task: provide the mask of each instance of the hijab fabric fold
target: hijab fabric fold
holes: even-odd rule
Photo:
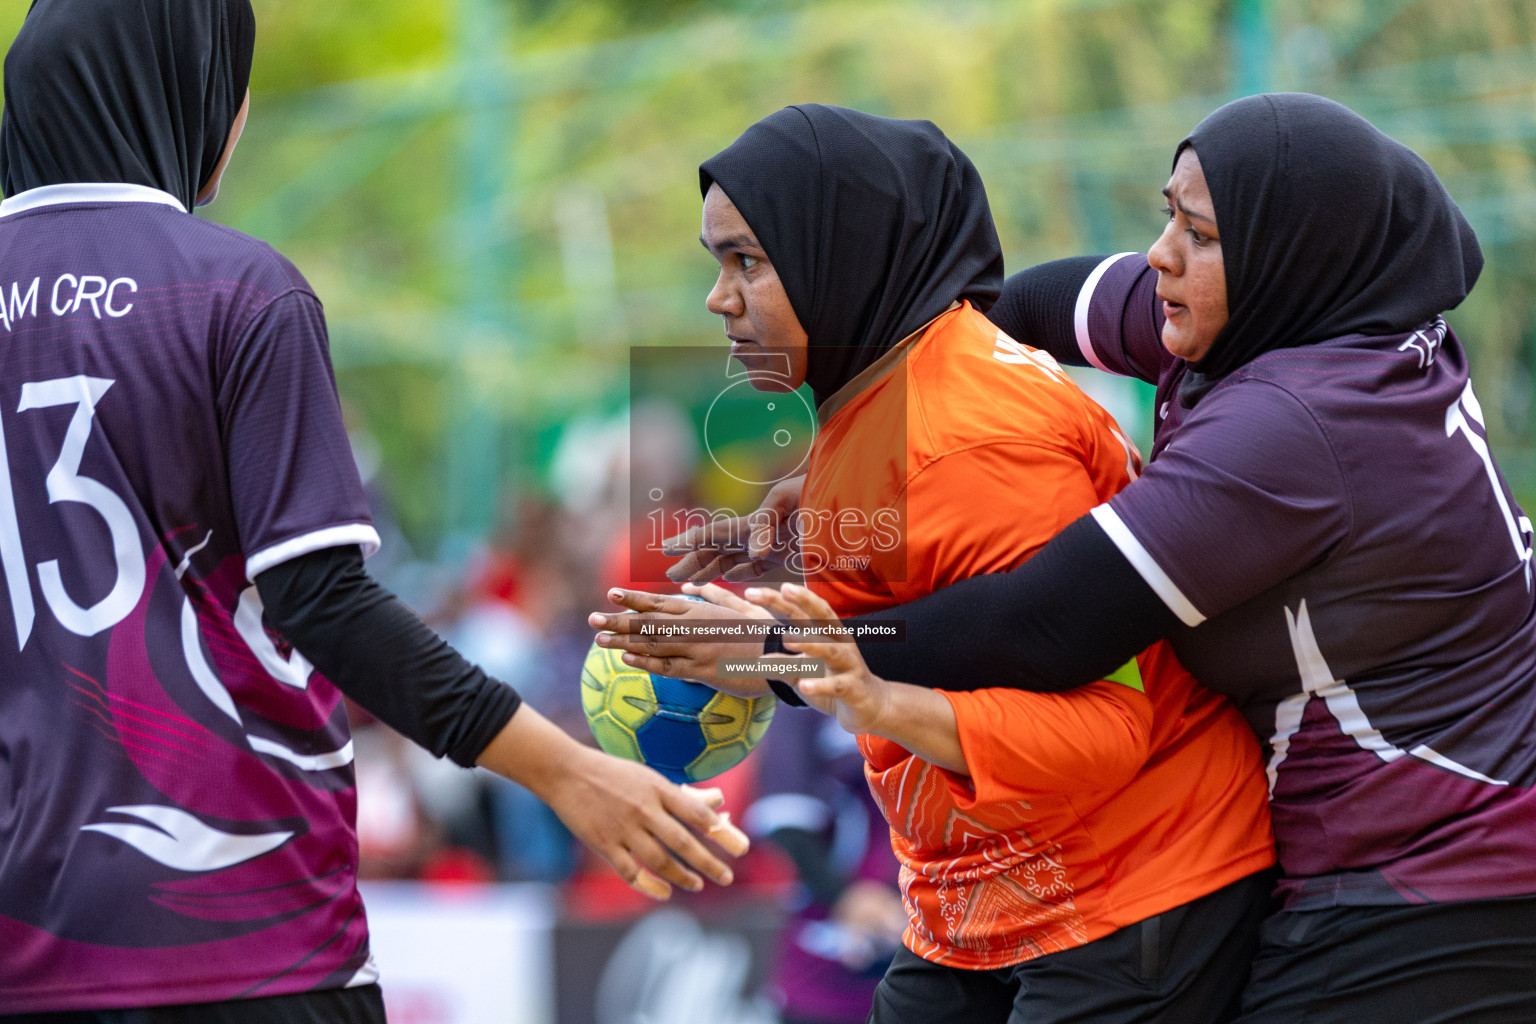
[[[1205,358],[1192,365],[1191,395],[1253,359],[1276,348],[1306,345],[1350,334],[1385,335],[1408,332],[1459,303],[1470,293],[1484,262],[1474,232],[1427,162],[1355,113],[1332,100],[1310,94],[1282,93],[1252,96],[1226,104],[1204,119],[1178,147],[1195,149],[1213,198],[1226,276],[1229,318]]]
[[[891,347],[945,311],[956,300],[967,299],[983,313],[998,299],[1003,279],[1003,259],[983,185],[973,163],[929,121],[887,119],[845,108],[805,103],[785,108],[752,125],[735,143],[700,166],[701,193],[716,183],[735,205],[769,256],[809,341],[807,378],[819,401],[825,400]]]
[[[39,186],[80,182],[131,183],[160,189],[180,199],[188,210],[217,167],[248,86],[254,50],[255,24],[249,0],[35,0],[4,61],[4,112],[0,119],[0,181],[8,197]]]

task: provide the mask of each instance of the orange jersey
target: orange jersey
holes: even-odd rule
[[[938,768],[882,737],[860,736],[869,782],[889,821],[910,921],[905,943],[925,959],[967,969],[999,968],[1078,945],[1216,890],[1275,862],[1264,784],[1254,736],[1230,704],[1200,688],[1161,642],[1138,657],[1142,687],[1106,680],[1058,695],[997,688],[944,693],[955,711],[970,778]],[[1123,488],[1138,470],[1138,458],[1109,415],[1080,392],[1049,355],[1014,342],[967,304],[944,314],[828,400],[802,495],[801,536],[810,586],[844,616],[888,608],[976,574],[1006,571],[1022,563],[1064,527]]]

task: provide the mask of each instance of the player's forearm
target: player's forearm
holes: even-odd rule
[[[885,705],[872,733],[890,740],[925,761],[960,775],[970,776],[970,772],[961,743],[957,718],[948,700],[939,691],[897,682],[883,682],[886,689]]]
[[[581,760],[588,755],[600,756],[596,751],[582,745],[530,706],[521,705],[480,754],[476,764],[523,786],[546,803],[551,803],[554,788],[566,777],[578,770]]]
[[[513,716],[521,701],[516,692],[466,660],[366,572],[356,547],[330,549],[305,555],[262,572],[256,580],[270,624],[339,689],[376,717],[438,756],[447,755],[460,765],[470,766]]]

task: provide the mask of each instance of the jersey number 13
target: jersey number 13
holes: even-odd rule
[[[136,522],[126,503],[106,485],[79,473],[86,445],[92,432],[96,404],[115,382],[107,379],[78,375],[23,384],[17,413],[60,406],[75,406],[57,460],[45,479],[49,503],[74,502],[87,505],[103,518],[109,530],[116,570],[115,582],[105,597],[88,607],[81,606],[66,592],[57,558],[41,562],[36,567],[42,596],[61,625],[79,636],[92,636],[112,627],[128,615],[142,594],[147,566]],[[19,524],[5,440],[4,421],[0,417],[0,561],[12,607],[19,649],[24,649],[31,632],[36,614]]]

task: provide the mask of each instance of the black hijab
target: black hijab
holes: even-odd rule
[[[131,183],[162,189],[192,209],[195,197],[216,169],[248,86],[254,49],[255,24],[249,0],[35,0],[4,61],[4,110],[0,120],[0,181],[8,197],[39,186],[81,182]]]
[[[748,223],[772,261],[798,319],[809,337],[808,381],[821,402],[893,346],[963,297],[984,312],[998,299],[1004,274],[1001,251],[982,182],[970,160],[929,121],[887,119],[840,107],[808,104],[787,107],[754,124],[732,145],[700,166],[701,193],[717,182]]]
[[[1227,104],[1204,119],[1180,145],[1196,151],[1214,202],[1226,276],[1229,318],[1206,357],[1191,367],[1210,382],[1275,348],[1306,345],[1349,334],[1386,335],[1410,331],[1467,297],[1484,263],[1475,234],[1431,168],[1419,156],[1337,102],[1310,94],[1282,93],[1248,97]]]

